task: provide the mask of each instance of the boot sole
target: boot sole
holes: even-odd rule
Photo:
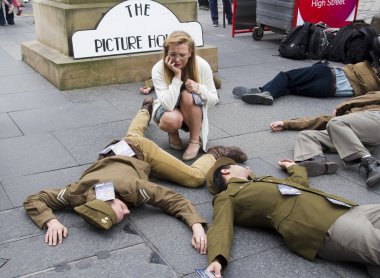
[[[380,176],[378,176],[368,179],[367,180],[367,185],[368,187],[372,187],[376,185],[379,185],[380,183]]]
[[[273,103],[273,99],[269,97],[262,96],[255,94],[247,94],[242,96],[242,101],[243,101],[249,104],[255,104],[272,105]]]
[[[338,164],[334,162],[320,163],[313,161],[304,161],[299,163],[299,165],[305,167],[309,177],[319,176],[325,174],[331,174],[336,173],[339,168]]]

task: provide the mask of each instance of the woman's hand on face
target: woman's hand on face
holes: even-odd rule
[[[188,79],[185,83],[186,89],[190,92],[194,93],[199,94],[199,88],[200,88],[199,84],[194,81],[190,79]]]
[[[165,61],[165,63],[169,68],[170,69],[174,72],[176,78],[181,79],[181,69],[175,67],[175,62],[170,56],[166,56]]]

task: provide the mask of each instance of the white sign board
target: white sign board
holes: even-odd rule
[[[149,0],[127,0],[115,6],[108,11],[101,20],[95,30],[83,30],[75,32],[72,37],[74,59],[136,53],[162,50],[165,38],[171,33],[176,30],[182,30],[190,34],[194,40],[197,46],[203,46],[203,37],[202,28],[199,22],[180,22],[177,18],[168,8],[157,2]]]

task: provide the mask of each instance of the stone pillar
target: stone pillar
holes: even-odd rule
[[[33,8],[37,40],[21,44],[22,59],[59,89],[64,90],[141,81],[150,77],[150,71],[153,65],[161,58],[161,52],[154,52],[75,60],[72,58],[73,54],[71,38],[74,32],[81,30],[95,29],[102,17],[107,11],[120,2],[111,0],[33,0]],[[197,0],[159,0],[159,2],[171,10],[181,22],[197,21]],[[217,71],[217,47],[206,45],[198,49],[198,54],[205,58],[210,64],[213,70]]]

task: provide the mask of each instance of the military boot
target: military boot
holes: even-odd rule
[[[326,161],[326,157],[322,154],[318,155],[317,155],[310,159],[297,163],[301,166],[305,167],[307,172],[308,176],[311,177],[317,176],[325,174],[330,174],[334,173],[339,169],[339,165],[335,162],[328,162]]]
[[[369,157],[365,157],[361,158],[360,166],[358,167],[362,168],[362,166],[365,170],[367,175],[367,187],[371,187],[377,184],[380,184],[380,169],[379,164],[375,158],[371,156],[367,156]]]
[[[152,116],[153,104],[153,98],[151,97],[145,97],[143,101],[143,103],[141,109],[144,109],[148,111],[149,113],[149,117],[150,115],[149,122]]]
[[[241,149],[238,147],[233,146],[231,147],[217,146],[209,149],[208,148],[207,154],[211,154],[216,160],[223,157],[227,157],[232,159],[236,162],[238,163],[242,163],[246,161],[247,160],[247,156],[245,152]]]

